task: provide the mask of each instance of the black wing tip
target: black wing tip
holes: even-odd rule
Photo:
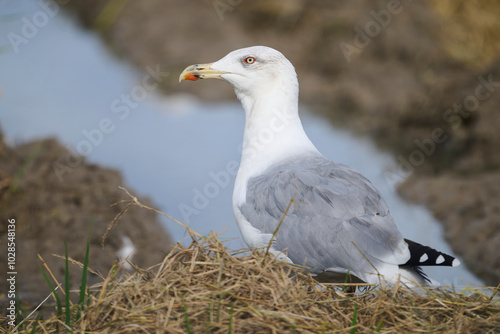
[[[410,265],[406,267],[408,267],[410,268],[419,275],[421,276],[426,283],[431,284],[433,283],[431,279],[428,276],[422,269],[420,266],[416,266]],[[407,265],[403,266],[404,267]]]
[[[422,245],[411,240],[405,239],[408,245],[410,252],[410,258],[404,265],[415,267],[422,266],[448,266],[455,267],[460,265],[460,261],[454,257],[438,251],[430,247]]]

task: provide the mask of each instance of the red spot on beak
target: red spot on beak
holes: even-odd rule
[[[191,73],[186,74],[184,78],[184,80],[189,80],[194,81],[199,80],[199,76],[194,74],[194,73],[191,72]]]

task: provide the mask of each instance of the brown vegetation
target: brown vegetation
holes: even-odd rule
[[[394,286],[361,288],[357,293],[349,293],[345,288],[351,284],[320,284],[310,277],[301,273],[300,269],[257,252],[243,254],[239,252],[230,253],[214,234],[203,238],[192,230],[188,230],[193,241],[186,249],[179,245],[168,254],[161,263],[146,270],[136,267],[136,273],[116,280],[114,268],[101,284],[94,286],[83,316],[73,327],[74,332],[117,333],[143,332],[150,333],[332,333],[340,332],[363,333],[379,332],[388,333],[422,332],[463,333],[475,332],[492,333],[500,331],[500,300],[496,295],[498,288],[471,289],[461,292],[446,287],[434,289],[424,288],[412,290],[399,283]],[[60,317],[54,316],[48,319],[37,322],[38,331],[50,332],[64,328],[64,323]],[[19,327],[28,332],[34,326],[36,321],[28,320]],[[147,208],[134,198],[128,204]]]

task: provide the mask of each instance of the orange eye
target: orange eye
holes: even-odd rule
[[[249,64],[251,64],[255,62],[257,60],[253,57],[247,57],[244,59],[244,63]]]

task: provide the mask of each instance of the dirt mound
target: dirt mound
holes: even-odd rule
[[[119,251],[130,242],[135,249],[132,259],[134,263],[149,266],[160,262],[172,246],[171,239],[163,229],[154,213],[133,207],[119,223],[119,228],[112,229],[102,249],[101,238],[116,214],[123,210],[123,205],[110,206],[128,197],[119,187],[124,185],[121,175],[117,171],[86,163],[82,158],[73,156],[54,139],[43,140],[15,147],[7,147],[0,136],[0,221],[0,237],[4,246],[7,239],[7,221],[15,219],[15,233],[16,253],[15,266],[18,297],[30,306],[36,305],[51,292],[40,271],[41,262],[37,257],[37,253],[41,255],[60,282],[64,282],[64,261],[51,254],[64,255],[64,240],[67,241],[70,257],[83,263],[87,237],[92,225],[90,256],[90,267],[106,275],[114,262],[119,260]],[[74,164],[61,179],[56,172],[55,161],[65,161],[70,155]],[[71,289],[79,289],[81,269],[76,266],[71,266]],[[4,269],[7,265],[7,254],[5,250],[0,253],[0,261]],[[0,292],[8,291],[6,279],[0,282]],[[100,280],[95,274],[88,278],[91,284]],[[6,301],[6,294],[0,294],[2,306]]]

